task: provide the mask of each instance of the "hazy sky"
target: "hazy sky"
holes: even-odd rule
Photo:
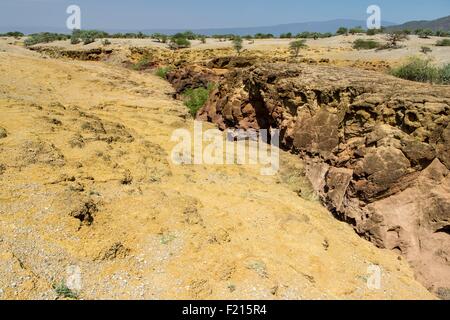
[[[67,6],[71,4],[80,5],[82,12],[82,28],[127,29],[176,28],[184,28],[188,29],[220,27],[239,27],[260,26],[298,22],[329,20],[339,18],[345,18],[366,20],[366,8],[372,4],[378,4],[382,10],[382,20],[400,23],[410,20],[423,19],[433,19],[450,15],[450,0],[295,0],[228,0],[224,1],[204,0],[72,0],[0,0],[0,26],[37,27],[64,27],[67,16],[66,11]]]

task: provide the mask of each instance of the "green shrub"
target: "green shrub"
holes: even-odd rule
[[[280,39],[291,39],[293,36],[291,32],[287,32],[289,33],[283,33],[279,35]]]
[[[62,34],[43,32],[41,33],[37,33],[29,35],[27,39],[24,42],[26,46],[30,46],[41,43],[47,43],[56,41],[60,40],[64,40],[68,39],[68,35]]]
[[[380,47],[380,44],[376,41],[372,40],[358,39],[353,42],[353,48],[359,50],[363,50],[375,49]]]
[[[137,63],[133,65],[133,69],[137,71],[140,71],[148,69],[152,67],[153,65],[153,63],[151,57],[148,55],[144,55],[144,56],[140,58],[140,59]]]
[[[426,30],[421,30],[418,32],[418,36],[421,38],[428,38],[434,34],[434,32],[430,29],[424,29]]]
[[[378,50],[389,49],[397,49],[402,47],[397,43],[407,40],[408,40],[409,36],[402,31],[395,31],[386,35],[386,39],[387,43],[379,47]]]
[[[349,31],[349,33],[353,35],[356,34],[361,33],[365,33],[365,30],[360,26],[352,28]]]
[[[257,39],[272,39],[276,37],[274,35],[270,33],[266,34],[262,33],[258,33],[254,35],[254,38]]]
[[[189,40],[195,40],[200,36],[191,31],[184,31],[186,32],[176,34],[174,37],[185,38]]]
[[[348,28],[342,27],[340,27],[336,32],[337,35],[347,35],[348,33]]]
[[[449,85],[450,83],[450,63],[445,65],[442,68],[438,69],[438,73],[439,83],[442,84]]]
[[[373,36],[377,34],[383,33],[383,30],[381,29],[368,29],[366,32],[367,35],[369,36]]]
[[[87,37],[83,39],[83,44],[86,45],[90,44],[95,42],[95,38]]]
[[[187,89],[183,94],[185,104],[189,110],[191,115],[195,117],[199,109],[203,107],[206,103],[209,97],[210,92],[214,89],[214,85],[210,84],[207,88],[199,87],[201,88],[191,89]]]
[[[102,45],[105,46],[111,45],[111,41],[110,41],[107,39],[103,39],[102,41]]]
[[[77,293],[73,292],[69,287],[68,289],[67,285],[63,282],[57,284],[53,284],[53,288],[58,296],[59,297],[71,299],[77,299],[79,298]]]
[[[441,39],[443,40],[439,40],[436,42],[436,46],[450,46],[450,39]]]
[[[81,41],[79,38],[74,35],[72,35],[70,40],[72,45],[75,45],[80,43]]]
[[[0,34],[0,37],[10,37],[19,38],[24,36],[25,35],[21,32],[15,31],[11,32],[9,32],[2,34]]]
[[[243,48],[243,41],[241,37],[236,37],[233,41],[233,47],[236,51],[238,54],[238,56]]]
[[[446,37],[450,36],[450,32],[445,31],[441,30],[437,30],[439,31],[436,31],[435,35],[438,37]]]
[[[415,57],[410,59],[407,63],[399,67],[392,70],[391,74],[397,77],[408,80],[420,82],[425,82],[439,84],[450,85],[450,63],[440,67],[433,66],[429,60],[427,60]]]
[[[437,77],[437,71],[435,67],[431,65],[430,60],[426,60],[414,57],[410,59],[407,63],[397,68],[394,68],[391,72],[391,74],[397,77],[408,80],[420,82],[430,82],[430,83],[435,81]]]
[[[167,74],[171,71],[171,67],[161,67],[156,70],[155,75],[164,79],[167,79]]]
[[[173,36],[170,43],[170,48],[175,50],[178,49],[185,48],[189,48],[191,45],[191,43],[187,38],[177,34],[178,35]]]

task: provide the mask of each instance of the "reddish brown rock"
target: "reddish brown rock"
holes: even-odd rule
[[[263,64],[231,72],[221,81],[205,107],[198,113],[198,118],[216,123],[220,128],[265,129],[271,127],[281,129],[281,143],[284,148],[293,150],[308,163],[307,175],[326,206],[341,219],[353,224],[357,232],[381,247],[395,250],[405,256],[414,267],[418,278],[436,293],[450,289],[450,87],[415,83],[373,72],[353,69],[322,66],[283,64]]]
[[[176,94],[179,95],[188,89],[193,89],[201,87],[207,88],[209,84],[215,83],[219,81],[222,76],[210,69],[197,65],[191,65],[185,67],[179,68],[172,71],[167,74],[167,80],[172,84],[176,91]]]

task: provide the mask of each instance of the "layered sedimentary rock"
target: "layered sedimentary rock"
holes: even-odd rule
[[[353,69],[322,66],[283,64],[262,64],[229,73],[212,94],[207,104],[198,114],[199,119],[215,122],[222,129],[229,127],[248,129],[281,128],[281,143],[284,148],[292,150],[309,163],[308,174],[315,189],[329,209],[339,218],[353,224],[357,232],[380,247],[395,250],[405,256],[415,269],[417,277],[431,289],[442,295],[450,290],[450,87],[415,83],[373,72]]]
[[[29,48],[30,50],[39,52],[47,55],[53,58],[66,58],[87,61],[99,61],[111,55],[114,51],[113,49],[103,48],[78,49],[64,49],[57,47],[34,46]]]
[[[231,70],[249,67],[256,63],[256,58],[229,56],[225,56],[223,57],[218,57],[211,60],[203,65],[199,64],[190,64],[176,68],[167,74],[167,80],[171,83],[175,90],[178,97],[187,89],[193,89],[201,87],[207,88],[210,84],[215,84],[222,80],[225,75]]]

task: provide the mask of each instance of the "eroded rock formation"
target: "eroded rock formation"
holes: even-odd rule
[[[247,129],[280,128],[282,146],[295,152],[308,162],[308,175],[315,189],[329,209],[339,218],[353,224],[357,232],[380,247],[395,250],[405,256],[415,269],[417,277],[434,292],[448,292],[450,283],[450,87],[413,83],[370,71],[324,66],[281,64],[263,64],[229,73],[212,94],[207,104],[198,114],[199,119],[213,122],[223,129],[230,127]]]

